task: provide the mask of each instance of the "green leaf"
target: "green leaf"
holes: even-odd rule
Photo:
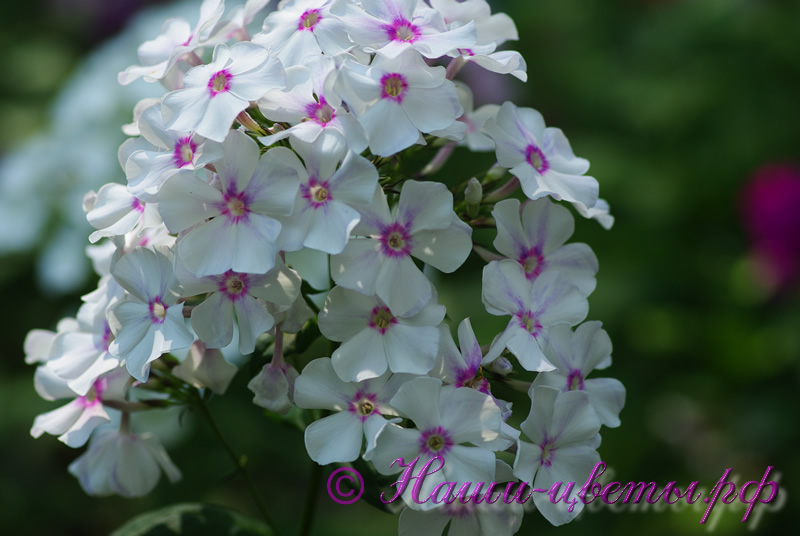
[[[196,503],[181,503],[139,515],[114,532],[110,536],[174,536],[181,535],[204,536],[272,536],[273,532],[265,525],[259,521],[233,510],[221,506]]]

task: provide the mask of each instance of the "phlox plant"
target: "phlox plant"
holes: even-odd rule
[[[601,426],[617,427],[626,392],[619,380],[587,377],[611,364],[612,343],[598,320],[585,322],[599,264],[589,245],[569,242],[577,214],[610,229],[614,220],[585,159],[575,156],[562,130],[547,126],[540,112],[508,102],[473,108],[471,90],[457,76],[467,63],[526,81],[526,63],[519,53],[498,48],[519,36],[512,19],[503,13],[492,14],[486,0],[283,0],[265,17],[268,0],[252,0],[227,12],[223,0],[203,0],[195,26],[182,19],[167,19],[158,36],[138,47],[140,63],[118,74],[121,85],[141,78],[165,87],[163,98],[140,101],[118,154],[124,181],[108,184],[83,198],[87,221],[94,227],[89,251],[99,278],[97,289],[84,297],[76,316],[62,320],[54,331],[32,330],[25,341],[26,361],[37,366],[34,386],[43,398],[67,403],[34,419],[31,435],[52,434],[71,448],[89,447],[68,468],[88,495],[139,497],[154,489],[162,475],[174,483],[182,474],[154,434],[136,424],[139,413],[180,405],[200,413],[219,432],[208,408],[240,371],[221,350],[231,349],[266,364],[248,383],[255,405],[277,415],[291,414],[303,433],[308,456],[319,465],[353,466],[368,474],[366,494],[374,498],[390,489],[403,469],[396,460],[443,461],[443,468],[425,480],[420,503],[407,488],[390,509],[399,514],[399,533],[505,535],[517,533],[527,510],[555,525],[569,522],[581,511],[538,495],[528,503],[458,501],[454,494],[466,483],[524,481],[538,488],[584,480],[598,460]],[[470,317],[453,325],[430,274],[457,272],[472,254],[482,261],[481,298],[486,313],[507,319],[507,326],[490,340],[477,340]],[[484,153],[485,168],[466,178],[448,175],[446,163],[455,150]],[[530,400],[530,412],[512,420],[516,407],[492,393],[497,384],[525,392]],[[279,532],[246,469],[234,455],[233,461],[254,495],[268,531]],[[477,242],[473,229],[492,229],[492,243]],[[326,338],[325,354],[307,355],[314,340]],[[411,158],[430,162],[419,170],[408,167]],[[263,19],[260,31],[251,35],[248,26]]]

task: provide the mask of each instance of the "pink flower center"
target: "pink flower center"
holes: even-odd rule
[[[532,144],[527,146],[526,151],[526,161],[541,174],[545,172],[549,169],[549,165],[547,159],[540,148]]]
[[[333,199],[328,181],[319,182],[315,177],[311,177],[307,184],[301,184],[300,188],[302,197],[307,200],[310,206],[315,210],[325,205]]]
[[[100,379],[96,380],[86,395],[79,398],[79,399],[84,407],[90,407],[102,402],[102,393],[107,389],[107,381],[104,377]]]
[[[389,40],[412,43],[416,41],[422,34],[420,29],[409,21],[401,17],[394,20],[392,24],[383,27]]]
[[[395,258],[408,256],[412,248],[411,236],[405,226],[396,222],[382,228],[379,239],[382,245],[382,252],[388,257]]]
[[[554,458],[556,449],[553,448],[553,441],[545,438],[544,443],[539,447],[542,449],[541,458],[541,465],[547,467],[551,466]]]
[[[523,253],[518,259],[518,261],[522,266],[528,280],[533,280],[544,270],[545,264],[545,259],[541,252],[538,248],[530,248]]]
[[[175,144],[173,156],[173,160],[177,168],[182,168],[192,163],[198,145],[192,140],[191,136],[180,138]]]
[[[212,98],[216,96],[217,94],[226,92],[230,90],[231,83],[233,76],[228,70],[222,70],[217,72],[210,78],[207,86]]]
[[[318,102],[307,105],[306,110],[309,119],[319,124],[324,127],[336,117],[334,108],[327,103],[324,97],[320,97]]]
[[[379,407],[376,394],[367,392],[363,388],[354,395],[349,404],[348,409],[349,412],[356,415],[363,422],[367,420],[372,414],[380,414]]]
[[[144,211],[144,206],[141,201],[137,198],[134,198],[132,202],[131,203],[132,208],[136,211],[143,213]]]
[[[438,427],[427,429],[422,432],[419,439],[419,447],[421,452],[431,456],[443,456],[451,449],[454,443],[449,432],[439,425]]]
[[[381,82],[382,93],[381,98],[387,99],[391,99],[398,103],[402,103],[405,94],[408,89],[408,84],[405,77],[399,73],[390,73],[385,75],[381,78]]]
[[[160,297],[156,297],[149,301],[149,309],[151,320],[154,324],[163,324],[167,313],[168,306],[165,305]]]
[[[221,214],[227,216],[230,221],[237,223],[241,220],[246,218],[250,210],[248,205],[248,201],[244,193],[239,193],[235,194],[231,193],[224,193]]]
[[[301,16],[298,23],[298,30],[303,31],[308,30],[313,32],[314,28],[322,18],[317,9],[312,9],[304,12]]]
[[[371,311],[369,319],[369,327],[376,330],[382,335],[386,333],[390,326],[397,323],[397,321],[387,306],[376,306]]]
[[[566,386],[567,390],[585,390],[584,378],[579,370],[571,370],[567,377]]]
[[[241,298],[247,294],[248,286],[248,275],[235,272],[231,270],[229,270],[218,279],[219,282],[218,289],[227,298],[232,301],[235,301]]]
[[[521,327],[527,331],[532,335],[536,337],[543,326],[539,323],[531,312],[522,312],[515,315],[517,318]]]
[[[107,352],[110,344],[113,340],[114,336],[107,321],[104,325],[103,335],[101,339],[95,343],[95,347],[99,350],[105,351]]]

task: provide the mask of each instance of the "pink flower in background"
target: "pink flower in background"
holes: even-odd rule
[[[800,212],[796,209],[800,202],[800,167],[793,164],[768,164],[758,169],[742,190],[740,200],[742,220],[751,242],[751,250],[758,267],[759,282],[770,289],[777,290],[784,288],[797,280],[800,275]]]

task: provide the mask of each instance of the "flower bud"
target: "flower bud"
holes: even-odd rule
[[[501,375],[505,376],[513,371],[513,366],[511,362],[506,358],[501,356],[496,359],[490,366],[493,371]]]
[[[477,178],[473,177],[470,180],[465,191],[465,198],[467,205],[467,210],[470,217],[476,217],[478,213],[480,204],[483,196],[483,190],[481,185]]]
[[[491,180],[497,180],[501,178],[506,174],[507,170],[505,167],[498,165],[500,164],[495,164],[488,170],[487,174],[487,178]]]
[[[248,388],[254,393],[253,403],[264,408],[280,414],[285,414],[294,406],[294,383],[299,374],[294,367],[284,362],[281,366],[275,366],[271,363],[266,365],[259,374],[254,377],[248,384]]]
[[[236,366],[229,363],[225,360],[220,350],[216,349],[207,349],[203,343],[198,340],[193,343],[185,360],[179,365],[173,369],[173,374],[177,377],[198,388],[208,387],[216,394],[224,394],[232,379],[238,370]]]

